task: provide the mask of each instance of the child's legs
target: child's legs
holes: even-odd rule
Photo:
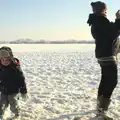
[[[10,109],[15,115],[19,115],[19,109],[20,111],[18,104],[18,94],[11,94],[13,95],[8,95],[8,100],[10,105]]]
[[[8,96],[2,93],[1,93],[0,106],[0,115],[3,115],[6,107],[8,107],[9,102],[8,101]]]

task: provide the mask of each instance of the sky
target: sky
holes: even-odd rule
[[[8,41],[20,39],[25,39],[27,38],[35,40],[45,39],[46,40],[68,40],[72,39],[79,40],[91,40],[93,39],[90,33],[90,28],[87,23],[86,24],[89,15],[92,11],[90,4],[92,2],[96,0],[0,0],[0,41]],[[107,4],[108,11],[107,12],[107,17],[112,21],[116,20],[115,19],[115,14],[118,9],[120,9],[120,0],[101,0]]]

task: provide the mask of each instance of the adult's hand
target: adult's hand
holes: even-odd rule
[[[119,9],[116,13],[116,19],[120,19],[120,11]]]

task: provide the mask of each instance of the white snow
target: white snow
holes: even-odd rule
[[[26,78],[26,83],[27,85],[29,98],[25,102],[20,98],[19,102],[21,109],[21,120],[73,120],[73,118],[77,116],[81,117],[81,120],[95,120],[91,110],[95,110],[96,102],[97,91],[100,79],[100,68],[95,58],[94,53],[94,45],[90,44],[86,45],[82,44],[64,45],[35,45],[12,45],[0,45],[0,46],[9,46],[12,48],[15,55],[19,59]],[[110,106],[109,113],[110,116],[116,118],[113,120],[119,120],[120,116],[120,84],[119,82],[112,96],[112,102]],[[6,115],[10,114],[10,110],[7,108]],[[120,66],[118,65],[119,70],[118,75],[120,72]]]

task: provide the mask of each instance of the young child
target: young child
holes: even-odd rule
[[[18,93],[21,93],[22,96],[26,96],[27,92],[25,81],[25,78],[22,71],[20,67],[20,63],[18,59],[13,56],[11,48],[7,47],[3,47],[1,48],[0,49],[0,89],[1,93],[0,104],[0,120],[2,120],[5,110],[5,109],[9,104],[10,106],[10,110],[15,114],[14,118],[20,117],[19,116],[19,110],[20,110],[18,106]]]

